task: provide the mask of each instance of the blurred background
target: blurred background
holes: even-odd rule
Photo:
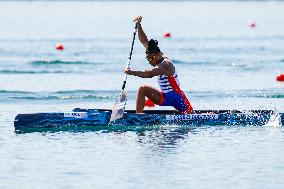
[[[276,82],[277,75],[284,72],[284,46],[283,5],[281,1],[250,2],[234,1],[121,1],[3,1],[0,7],[0,63],[1,85],[0,100],[1,104],[38,104],[42,106],[26,111],[45,111],[49,110],[44,104],[55,104],[56,110],[68,109],[64,106],[80,106],[92,108],[109,108],[120,89],[124,75],[122,71],[127,61],[134,26],[132,20],[135,15],[143,15],[142,25],[149,38],[158,39],[161,50],[175,62],[182,87],[195,109],[284,109],[284,103],[283,82]],[[156,79],[143,79],[135,77],[129,77],[127,84],[127,89],[129,93],[128,109],[134,109],[136,90],[142,84],[147,84],[158,87]],[[145,50],[140,42],[136,40],[131,68],[135,70],[142,70],[151,68],[145,59]]]

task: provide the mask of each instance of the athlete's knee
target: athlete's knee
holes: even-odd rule
[[[145,94],[146,91],[148,87],[149,86],[143,85],[139,87],[138,92],[139,93]]]

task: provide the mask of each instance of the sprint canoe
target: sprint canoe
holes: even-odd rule
[[[192,114],[178,114],[174,111],[170,110],[146,110],[144,114],[136,114],[134,110],[126,110],[122,118],[111,123],[109,123],[111,114],[111,110],[107,109],[85,109],[75,108],[73,111],[67,112],[43,113],[19,114],[15,117],[14,124],[15,129],[36,128],[53,128],[65,126],[67,127],[98,126],[139,126],[162,125],[175,125],[198,126],[206,125],[210,126],[217,125],[265,125],[273,119],[278,119],[280,124],[283,125],[284,121],[284,113],[276,113],[271,110],[248,110],[244,111],[230,110],[197,110]]]

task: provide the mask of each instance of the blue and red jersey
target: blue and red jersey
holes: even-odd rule
[[[175,71],[175,73],[174,74],[169,76],[163,75],[161,75],[157,76],[158,81],[161,91],[161,99],[162,99],[159,105],[162,106],[172,106],[179,111],[183,113],[191,113],[193,109],[189,101],[182,90],[180,88],[179,79],[178,81],[178,76]],[[165,59],[160,63],[160,64],[164,63]]]

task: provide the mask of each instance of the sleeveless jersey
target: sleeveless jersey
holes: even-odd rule
[[[183,113],[191,113],[193,110],[191,105],[187,98],[183,92],[180,88],[180,84],[176,72],[176,70],[173,75],[167,76],[163,74],[163,75],[156,76],[161,90],[161,96],[162,100],[160,104],[161,105],[170,105],[175,107],[175,108]],[[166,58],[159,64],[164,63],[164,62]]]
[[[163,93],[167,93],[171,91],[173,91],[177,84],[178,88],[180,84],[179,81],[178,76],[175,71],[173,75],[169,76],[163,75],[165,74],[157,76],[157,78],[160,88],[162,92]],[[166,60],[164,59],[160,64],[164,62]]]

